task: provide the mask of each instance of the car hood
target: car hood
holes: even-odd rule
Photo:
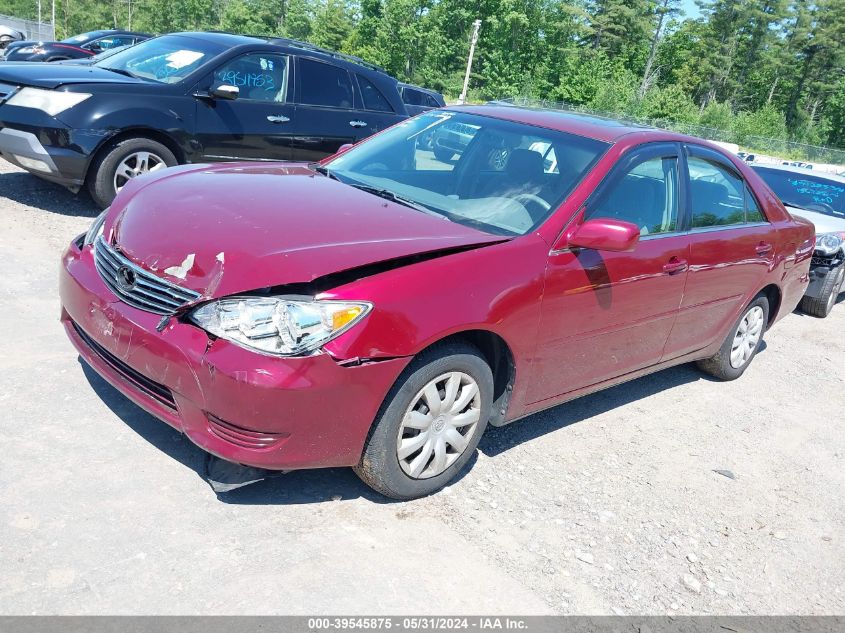
[[[82,83],[86,84],[97,83],[142,83],[142,81],[94,66],[63,65],[43,62],[5,62],[0,65],[0,83],[7,83],[15,85],[52,89],[65,85]]]
[[[311,282],[320,277],[378,263],[402,260],[414,255],[448,253],[458,249],[506,241],[502,236],[495,236],[396,204],[315,173],[305,165],[232,164],[175,168],[158,175],[133,181],[119,196],[105,225],[105,234],[131,261],[163,278],[212,298],[281,285]]]
[[[794,207],[786,206],[791,215],[801,217],[811,222],[815,225],[816,235],[831,232],[840,232],[845,231],[845,218],[837,218],[824,214]]]

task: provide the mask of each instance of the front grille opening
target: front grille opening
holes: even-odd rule
[[[141,310],[161,315],[170,315],[182,306],[196,301],[201,297],[200,293],[173,284],[139,267],[114,248],[108,245],[101,235],[95,243],[94,257],[97,270],[103,280],[112,292],[124,302]],[[127,284],[127,277],[132,282]]]
[[[78,335],[89,347],[95,353],[106,363],[144,393],[172,410],[176,411],[176,404],[171,391],[166,387],[142,375],[101,346],[82,330],[75,322],[71,321],[72,326]]]

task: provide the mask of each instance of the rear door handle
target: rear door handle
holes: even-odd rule
[[[688,267],[688,262],[685,260],[679,259],[676,257],[672,257],[663,267],[663,271],[668,274],[671,275],[677,274],[686,271]]]
[[[768,254],[773,250],[773,246],[769,243],[764,242],[760,242],[756,247],[756,251],[758,255],[762,256]]]
[[[290,121],[290,118],[285,116],[279,115],[270,115],[266,117],[269,122],[276,123],[285,123]]]
[[[353,127],[358,128],[364,127],[368,124],[364,121],[358,120],[354,120],[349,122],[349,125]]]

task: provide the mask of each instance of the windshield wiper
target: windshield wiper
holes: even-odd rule
[[[326,167],[317,163],[311,163],[308,167],[313,170],[325,176],[338,181],[342,182],[340,178]]]
[[[361,190],[413,209],[451,221],[451,218],[444,212],[423,204],[396,194],[390,190],[359,183],[348,183],[352,186]]]
[[[138,79],[139,77],[127,70],[123,69],[107,67],[100,67],[109,71],[129,77],[134,79]]]

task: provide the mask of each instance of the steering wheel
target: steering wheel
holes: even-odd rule
[[[523,203],[523,201],[536,203],[538,205],[544,210],[542,211],[547,211],[551,209],[551,205],[543,199],[538,196],[534,194],[526,193],[515,195],[512,199]]]

